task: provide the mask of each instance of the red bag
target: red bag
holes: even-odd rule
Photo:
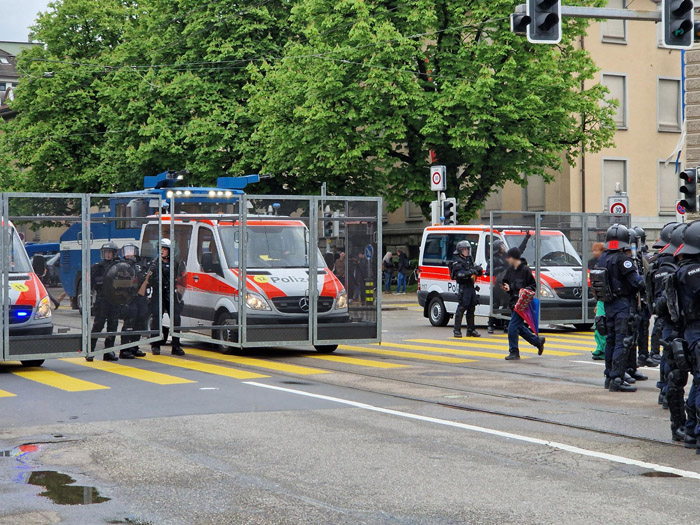
[[[519,291],[519,297],[514,309],[517,312],[522,312],[526,310],[529,306],[535,296],[535,292],[528,288],[524,288]]]

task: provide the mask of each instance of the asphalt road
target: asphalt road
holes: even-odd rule
[[[697,522],[697,495],[700,484],[700,457],[670,441],[668,414],[657,404],[656,369],[645,369],[650,378],[635,394],[612,394],[602,389],[602,366],[591,360],[592,334],[551,330],[544,356],[522,345],[524,360],[507,363],[505,335],[453,340],[450,328],[433,328],[410,301],[383,312],[383,345],[344,345],[333,355],[320,355],[309,349],[262,349],[228,357],[203,348],[188,347],[185,359],[164,355],[110,364],[73,359],[48,361],[40,370],[9,364],[0,368],[0,524],[76,523],[186,524],[363,523],[602,523],[630,519],[637,523]],[[59,500],[93,504],[59,505],[41,493]],[[70,475],[68,489],[59,483]]]

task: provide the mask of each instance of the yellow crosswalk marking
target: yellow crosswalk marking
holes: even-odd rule
[[[186,359],[167,356],[152,356],[148,355],[139,359],[166,364],[170,366],[178,367],[216,375],[238,379],[251,379],[269,377],[264,375],[252,372],[244,371],[222,366],[193,361]]]
[[[587,348],[591,346],[595,346],[595,341],[593,336],[588,340],[582,338],[578,339],[568,338],[560,336],[545,333],[540,334],[546,337],[548,342],[554,342],[572,346],[582,347]],[[486,341],[496,339],[500,341],[503,340],[507,340],[507,335],[490,335],[483,339]]]
[[[192,383],[197,382],[194,381],[166,374],[124,365],[98,360],[92,362],[88,362],[83,358],[67,358],[62,360],[67,362],[101,370],[123,376],[161,385],[166,385]]]
[[[426,343],[480,349],[486,349],[499,348],[508,351],[507,344],[496,342],[489,343],[485,341],[472,342],[448,340],[420,339],[408,340],[411,342]],[[545,344],[545,354],[557,356],[575,356],[580,355],[584,352],[571,352],[552,350],[550,348],[571,348],[567,346]],[[520,353],[538,353],[537,349],[531,347],[523,341],[520,347]],[[528,345],[526,348],[524,345]]]
[[[397,364],[351,357],[332,355],[307,354],[305,357],[327,361],[367,367],[380,368],[386,369],[393,368],[407,368],[408,365]]]
[[[385,342],[380,344],[382,347],[387,346],[395,348],[400,348],[412,350],[425,351],[436,353],[446,353],[456,355],[461,355],[473,357],[483,357],[488,358],[503,359],[507,353],[500,353],[470,350],[459,350],[448,348],[440,348],[433,346],[410,345],[397,343],[389,343]],[[415,342],[420,342],[423,340],[415,340]]]
[[[193,348],[187,348],[186,351],[189,355],[193,355],[236,364],[296,374],[301,375],[309,375],[329,373],[328,371],[314,368],[271,361],[260,359],[237,356],[226,355],[211,351],[198,350]]]
[[[4,390],[0,390],[0,398],[5,397],[16,397],[16,394],[14,394],[10,392]]]
[[[408,358],[422,360],[449,363],[460,363],[473,362],[476,360],[470,359],[464,359],[442,356],[436,356],[423,354],[412,352],[385,350],[374,348],[368,348],[359,346],[341,345],[340,348],[343,349],[379,355]]]
[[[70,392],[74,392],[109,389],[109,387],[76,378],[50,370],[39,368],[28,368],[16,371],[12,371],[13,374],[35,382]]]

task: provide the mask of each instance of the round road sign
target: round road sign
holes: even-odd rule
[[[679,201],[676,206],[676,210],[678,214],[683,215],[685,214],[685,209]]]
[[[627,208],[624,202],[613,202],[610,207],[610,213],[615,215],[619,215],[626,214],[627,212]]]
[[[437,186],[442,184],[442,175],[441,171],[437,170],[434,170],[431,176],[433,184]]]

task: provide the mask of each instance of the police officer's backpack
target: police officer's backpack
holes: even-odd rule
[[[607,268],[595,268],[590,271],[590,278],[591,288],[596,299],[596,300],[604,302],[609,302],[614,299],[614,295],[610,286]]]

